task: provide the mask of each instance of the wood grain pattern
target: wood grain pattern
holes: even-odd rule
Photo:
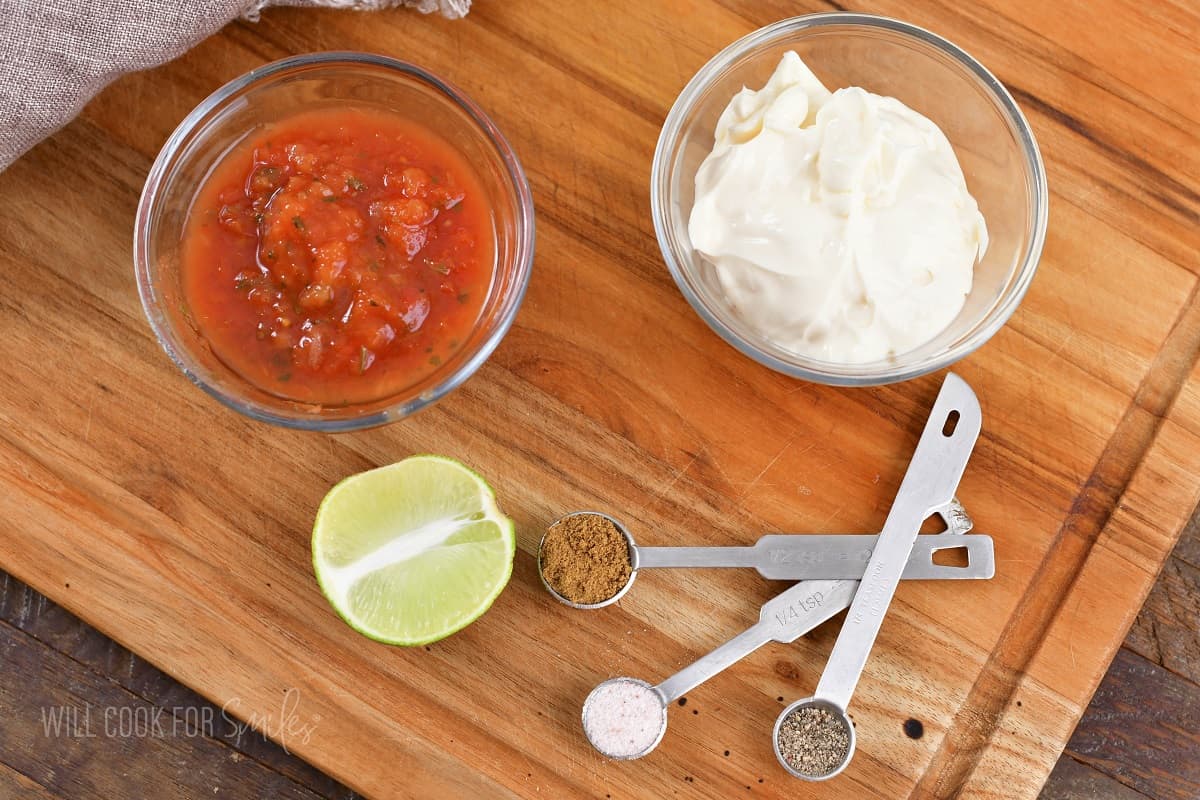
[[[1127,638],[1126,646],[1150,661],[1200,686],[1200,567],[1195,556],[1200,553],[1200,520],[1193,518],[1159,576]]]
[[[1065,754],[1057,763],[1040,795],[1038,800],[1147,800],[1147,796],[1132,789],[1099,771]]]
[[[1169,800],[1190,800],[1200,794],[1200,688],[1126,649],[1121,649],[1096,694],[1096,703],[1082,717],[1069,745],[1072,756],[1140,792]]]
[[[0,363],[0,511],[14,535],[0,537],[0,565],[220,704],[231,702],[279,738],[279,697],[292,688],[301,695],[290,747],[353,787],[373,796],[591,797],[789,795],[796,787],[773,762],[767,732],[783,698],[810,692],[837,631],[830,625],[790,647],[769,646],[692,694],[654,757],[631,764],[602,763],[579,735],[578,704],[596,681],[623,672],[656,681],[747,625],[775,587],[747,574],[646,576],[617,608],[586,615],[555,605],[538,586],[531,553],[545,524],[566,510],[595,506],[621,516],[644,543],[747,543],[766,530],[874,530],[885,514],[940,378],[862,391],[804,385],[757,367],[722,344],[690,310],[662,267],[648,213],[647,175],[658,128],[679,89],[713,52],[762,23],[828,5],[694,1],[575,3],[480,3],[462,23],[395,12],[376,16],[284,10],[229,27],[174,64],[116,82],[73,124],[0,176],[0,268],[17,291],[0,295],[0,324],[12,355]],[[1196,501],[1200,459],[1200,307],[1196,304],[1200,155],[1179,70],[1200,58],[1178,31],[1197,30],[1193,12],[1167,5],[1090,4],[883,2],[852,6],[900,16],[939,31],[981,58],[1017,95],[1040,138],[1050,178],[1053,217],[1040,273],[1019,313],[985,348],[956,367],[981,395],[985,430],[960,492],[980,528],[997,535],[998,578],[984,585],[904,585],[854,702],[861,753],[843,779],[811,788],[812,797],[1035,797]],[[129,233],[140,184],[159,146],[179,119],[217,85],[270,58],[326,47],[360,49],[415,59],[460,85],[493,115],[525,162],[539,214],[536,273],[517,324],[491,360],[461,391],[410,421],[365,433],[326,438],[265,428],[225,412],[190,387],[159,351],[142,319],[130,268]],[[423,450],[459,457],[489,476],[518,528],[520,548],[511,586],[481,622],[430,649],[394,650],[358,638],[331,614],[311,579],[306,536],[319,498],[341,476]],[[913,741],[901,729],[910,716],[924,721],[925,736]],[[1135,25],[1146,12],[1170,18],[1169,26]],[[1097,22],[1111,35],[1064,36]]]
[[[0,683],[0,706],[6,710],[5,724],[0,729],[0,763],[0,790],[5,784],[4,772],[9,769],[18,773],[10,779],[20,786],[22,778],[31,788],[77,800],[101,800],[117,797],[191,797],[219,795],[223,789],[231,796],[280,798],[284,800],[321,800],[318,794],[275,771],[247,759],[205,735],[206,722],[199,706],[186,713],[148,703],[44,645],[31,645],[28,635],[0,622],[0,665],[8,675],[22,674],[24,680]],[[23,791],[3,797],[27,796]]]
[[[170,780],[162,765],[176,768],[176,777],[190,778],[187,796],[210,796],[219,787],[229,796],[254,797],[264,769],[279,774],[287,783],[306,788],[325,800],[354,800],[356,795],[329,777],[292,756],[276,744],[205,699],[20,582],[0,572],[0,621],[25,634],[25,638],[13,636],[12,663],[49,662],[38,674],[39,686],[30,688],[28,672],[14,688],[21,691],[15,706],[0,705],[0,712],[35,742],[40,733],[47,767],[58,768],[64,765],[57,760],[55,742],[69,733],[69,725],[52,738],[43,726],[45,710],[33,698],[58,695],[63,687],[80,685],[81,670],[92,673],[77,696],[93,710],[93,738],[68,737],[73,748],[87,750],[86,763],[117,776],[130,771],[126,761],[135,760],[144,767],[133,771],[142,774],[163,773],[162,782],[145,787],[149,796],[159,796]],[[120,714],[138,714],[159,720],[158,731],[175,739],[175,749],[140,748],[134,743],[119,749],[105,742],[103,708],[114,699],[110,684],[120,686],[113,723],[120,723]],[[0,752],[0,764],[14,759],[13,752]],[[66,657],[61,659],[48,656],[47,649]]]
[[[51,792],[43,786],[17,771],[6,765],[0,765],[0,796],[9,797],[18,797],[29,800],[60,800],[60,796]]]
[[[1200,759],[1200,677],[1195,668],[1196,626],[1200,619],[1194,608],[1200,593],[1200,583],[1190,580],[1191,559],[1200,543],[1200,508],[1191,519],[1154,586],[1118,657],[1114,660],[1043,791],[1042,800],[1073,796],[1089,796],[1148,797],[1157,800],[1196,796],[1200,791],[1196,783]]]

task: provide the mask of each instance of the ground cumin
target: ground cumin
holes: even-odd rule
[[[626,540],[611,520],[597,514],[579,514],[565,518],[548,529],[541,549],[541,568],[544,579],[559,594],[574,603],[591,604],[602,602],[616,595],[627,582],[631,573],[631,564]]]

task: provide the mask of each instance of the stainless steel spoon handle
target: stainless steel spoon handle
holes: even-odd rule
[[[981,428],[981,411],[975,394],[963,379],[950,372],[945,379],[866,569],[862,581],[813,696],[846,709],[854,692],[923,522],[927,516],[951,503]]]
[[[755,546],[712,546],[708,547],[692,546],[637,546],[637,569],[649,568],[757,568],[761,560],[761,555]]]
[[[781,643],[791,642],[848,607],[857,587],[857,581],[840,581],[805,581],[796,584],[765,603],[761,608],[759,621],[749,628],[665,680],[656,687],[668,704],[772,640]]]
[[[759,622],[752,626],[657,685],[657,689],[663,695],[665,703],[670,703],[748,655],[771,640],[770,632]]]
[[[778,580],[859,580],[877,544],[878,536],[873,534],[797,535],[793,534],[771,534],[763,537],[752,547],[636,547],[636,568],[755,568],[764,578]],[[994,547],[991,537],[980,534],[943,533],[920,536],[914,545],[904,569],[902,578],[912,580],[955,579],[988,579],[994,576]],[[933,556],[937,551],[957,548],[966,549],[967,563],[964,567],[934,564]]]

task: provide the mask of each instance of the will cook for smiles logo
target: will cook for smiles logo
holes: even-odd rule
[[[40,710],[44,735],[48,738],[140,738],[197,737],[239,739],[253,731],[278,742],[286,752],[293,743],[307,744],[317,729],[320,715],[302,715],[299,689],[290,688],[285,691],[279,709],[265,712],[251,711],[242,714],[242,701],[235,697],[220,708],[208,705],[155,706],[135,705],[69,705],[43,706]]]

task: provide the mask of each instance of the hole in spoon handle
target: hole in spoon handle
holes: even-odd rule
[[[942,429],[943,436],[947,438],[953,436],[956,427],[961,416],[959,410],[952,410],[947,416]]]

